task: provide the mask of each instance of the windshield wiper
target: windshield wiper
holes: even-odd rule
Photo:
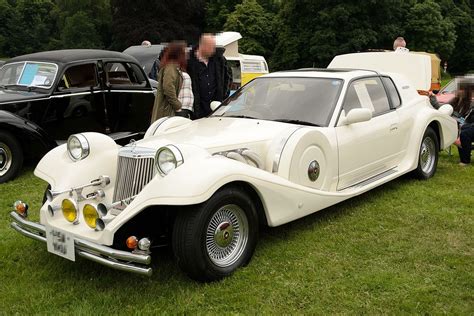
[[[27,86],[27,88],[28,92],[35,91],[39,88],[37,86],[29,85],[31,86]]]
[[[302,125],[313,126],[320,127],[320,125],[310,122],[300,120],[292,119],[275,119],[277,120],[272,120],[274,121],[286,123],[297,124]]]
[[[240,118],[255,119],[259,119],[254,117],[242,115],[228,115],[226,116],[222,116],[225,117]]]

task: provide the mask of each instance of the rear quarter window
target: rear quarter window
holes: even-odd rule
[[[391,78],[386,77],[382,77],[383,82],[388,94],[389,99],[390,99],[392,109],[393,108],[397,108],[401,106],[401,100],[397,89]]]

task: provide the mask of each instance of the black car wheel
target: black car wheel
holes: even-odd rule
[[[8,132],[4,131],[0,131],[0,183],[6,182],[14,178],[18,173],[22,167],[24,158],[22,149],[20,144],[14,136]]]
[[[433,177],[436,171],[437,167],[439,151],[439,142],[436,134],[432,128],[428,127],[425,132],[423,136],[419,152],[418,163],[417,169],[414,170],[414,176],[419,179],[425,180]]]
[[[173,250],[179,266],[189,277],[198,281],[215,281],[231,275],[237,269],[245,265],[250,261],[256,245],[258,232],[258,219],[256,210],[250,197],[243,191],[238,188],[228,187],[217,192],[206,202],[196,208],[184,210],[178,214],[174,226],[172,240]]]

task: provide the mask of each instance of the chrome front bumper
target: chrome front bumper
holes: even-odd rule
[[[75,238],[75,253],[80,256],[92,261],[96,262],[114,269],[135,273],[148,276],[152,275],[152,269],[148,266],[151,262],[151,256],[149,255],[136,254],[129,252],[118,250],[78,238]],[[11,227],[23,235],[36,240],[41,241],[46,243],[45,230],[44,225],[26,220],[20,216],[15,212],[11,212],[10,215],[13,220]]]

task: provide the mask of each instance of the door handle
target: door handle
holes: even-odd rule
[[[390,127],[390,131],[392,132],[398,130],[398,124],[392,124]]]

